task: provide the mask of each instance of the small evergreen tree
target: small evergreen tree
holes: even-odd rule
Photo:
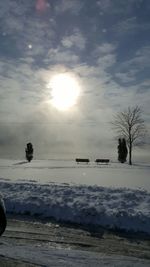
[[[126,142],[125,138],[121,139],[120,137],[118,140],[118,161],[122,163],[126,162],[128,152],[126,144]]]
[[[33,147],[32,143],[27,143],[27,147],[25,148],[26,158],[28,161],[29,163],[33,158]]]
[[[121,161],[122,155],[122,150],[121,143],[121,139],[119,137],[118,142],[118,161],[121,162],[122,160]]]
[[[123,154],[123,158],[124,162],[126,162],[128,153],[128,151],[125,138],[123,138],[122,141],[122,146]]]

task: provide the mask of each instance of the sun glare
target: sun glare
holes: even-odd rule
[[[52,98],[51,102],[53,106],[59,110],[67,110],[76,104],[79,93],[80,92],[78,83],[75,78],[68,74],[58,74],[54,76],[53,76],[51,80],[50,81],[49,86],[51,89],[51,94]]]

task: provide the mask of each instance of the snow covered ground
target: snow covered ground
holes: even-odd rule
[[[28,163],[24,160],[21,161],[17,160],[10,160],[0,159],[0,178],[6,180],[21,182],[24,181],[31,181],[39,183],[48,183],[52,182],[60,184],[61,183],[95,185],[110,187],[117,187],[138,188],[142,188],[150,191],[150,164],[141,164],[141,163],[131,166],[127,164],[111,163],[108,165],[98,165],[93,162],[89,164],[78,164],[74,161],[64,160],[34,160],[30,163]]]
[[[17,246],[8,246],[7,251],[0,248],[0,254],[13,259],[15,254],[15,259],[22,260],[22,262],[26,263],[26,267],[30,264],[35,264],[36,267],[40,266],[51,267],[93,267],[103,266],[120,267],[134,267],[132,266],[141,267],[149,267],[150,261],[146,260],[139,259],[132,257],[109,255],[108,256],[104,254],[77,250],[55,249],[47,248],[43,247],[23,246],[15,245]],[[5,266],[12,266],[10,265],[2,265]],[[21,264],[17,266],[22,266]]]
[[[97,165],[94,163],[77,165],[74,161],[38,160],[28,163],[26,161],[8,160],[0,159],[0,191],[5,201],[7,213],[31,215],[39,219],[52,217],[58,220],[94,226],[103,226],[107,228],[116,229],[116,228],[134,231],[144,231],[150,235],[150,165],[138,164],[131,167],[126,164],[111,163],[108,165]],[[15,241],[12,238],[7,240],[4,235],[2,239],[0,249],[0,262],[1,266],[5,266],[6,259],[9,267],[15,260],[19,260],[18,266],[48,266],[132,266],[149,266],[149,260],[140,259],[132,257],[112,255],[107,255],[100,253],[85,251],[65,249],[51,248],[42,244],[20,245],[19,240]]]
[[[27,214],[35,216],[39,218],[47,218],[51,217],[58,220],[87,225],[103,226],[113,229],[121,229],[135,231],[143,231],[150,234],[150,180],[149,176],[150,170],[150,165],[143,165],[129,166],[126,164],[110,163],[109,165],[97,166],[94,162],[88,165],[78,165],[72,161],[56,161],[52,160],[42,161],[34,161],[30,163],[16,161],[0,160],[0,185],[1,193],[5,201],[7,212],[12,213]]]

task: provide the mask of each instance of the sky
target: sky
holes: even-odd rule
[[[125,109],[129,106],[141,105],[143,111],[143,115],[148,131],[150,127],[150,45],[150,0],[35,0],[6,0],[0,2],[0,157],[12,157],[17,158],[25,156],[24,149],[27,142],[32,142],[35,150],[35,158],[51,158],[83,156],[108,157],[116,153],[117,142],[115,138],[115,134],[110,123],[116,113]],[[59,110],[52,103],[52,98],[50,82],[54,77],[61,74],[71,77],[78,85],[80,92],[75,104],[67,110]],[[148,146],[139,149],[139,153],[149,155]],[[149,138],[146,139],[150,143]]]

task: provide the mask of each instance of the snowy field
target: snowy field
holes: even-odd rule
[[[23,263],[24,261],[24,265],[18,264],[17,266],[29,267],[31,263],[35,265],[31,266],[39,267],[78,267],[76,266],[83,267],[96,267],[100,266],[103,267],[107,266],[112,267],[149,267],[150,261],[148,260],[138,259],[133,257],[121,256],[112,255],[106,256],[105,254],[97,253],[91,253],[86,251],[74,250],[54,249],[42,247],[36,247],[30,246],[15,246],[17,247],[8,246],[8,251],[1,249],[0,250],[1,255],[7,256],[13,260],[15,254],[15,259],[20,260],[21,258]],[[13,266],[11,265],[5,265],[5,264],[0,267]]]
[[[25,161],[13,160],[8,160],[0,159],[0,176],[1,180],[12,182],[23,182],[27,181],[45,184],[46,183],[67,183],[72,185],[74,184],[91,185],[95,185],[107,187],[119,187],[136,188],[134,189],[140,188],[148,190],[150,193],[150,164],[145,163],[141,163],[131,166],[127,164],[111,163],[107,165],[98,165],[92,161],[90,164],[78,164],[74,161],[62,160],[34,160],[30,163],[28,163],[24,160]]]
[[[24,161],[0,160],[0,190],[5,202],[6,208],[8,213],[26,214],[36,216],[39,218],[53,218],[58,220],[86,225],[98,226],[102,226],[113,229],[121,229],[135,231],[143,231],[150,234],[150,165],[138,164],[131,167],[126,164],[111,163],[108,165],[97,165],[93,162],[88,165],[81,164],[77,165],[74,161],[37,160],[30,163]]]
[[[0,159],[0,191],[5,201],[7,213],[34,216],[34,219],[53,218],[59,221],[69,222],[93,226],[91,227],[102,226],[112,229],[121,229],[129,231],[143,231],[150,235],[150,165],[146,164],[138,164],[131,167],[126,164],[111,163],[107,165],[97,165],[94,163],[77,165],[74,161],[38,160],[28,163],[26,161],[8,160]],[[48,243],[34,242],[31,239],[31,244],[22,244],[20,239],[14,239],[13,235],[11,236],[11,228],[8,228],[1,239],[0,254],[0,266],[20,266],[24,267],[29,266],[62,266],[66,267],[79,266],[81,267],[86,266],[133,266],[149,266],[149,260],[119,255],[115,255],[99,253],[88,251],[59,248],[51,248]],[[27,232],[21,232],[26,236]],[[10,234],[10,239],[6,237]],[[18,233],[14,232],[15,236]]]

